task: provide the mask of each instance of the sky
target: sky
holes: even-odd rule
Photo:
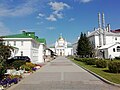
[[[105,20],[106,24],[110,23],[111,24],[111,28],[112,30],[119,29],[120,27],[120,10],[119,8],[120,0],[0,0],[0,35],[9,35],[18,34],[22,32],[23,31],[31,31],[36,33],[36,37],[37,36],[41,38],[45,38],[48,46],[53,44],[57,40],[60,35],[60,34],[69,42],[74,43],[77,39],[81,32],[85,32],[85,33],[89,31],[93,31],[94,27],[98,28],[98,21],[97,16],[98,18],[98,12],[106,14],[105,15]]]

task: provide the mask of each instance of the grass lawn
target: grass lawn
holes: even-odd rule
[[[90,70],[91,71],[95,73],[108,80],[117,84],[120,84],[120,72],[119,74],[111,73],[108,72],[108,68],[98,68],[92,65],[87,65],[82,62],[71,59],[72,61],[78,65]],[[70,58],[69,57],[69,59],[70,59]]]

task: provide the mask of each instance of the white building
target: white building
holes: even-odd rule
[[[92,44],[93,44],[96,51],[96,57],[104,58],[109,59],[107,58],[112,58],[119,57],[120,55],[120,33],[117,33],[111,32],[110,28],[110,24],[109,23],[106,27],[105,24],[104,14],[102,14],[102,21],[101,19],[101,15],[99,12],[98,17],[98,28],[91,32],[88,32],[87,36]]]
[[[16,51],[13,56],[28,56],[31,60],[32,63],[37,63],[35,64],[42,63],[44,62],[43,58],[44,54],[44,50],[46,47],[46,40],[41,38],[37,38],[39,37],[35,36],[35,32],[27,32],[23,31],[22,34],[10,35],[6,36],[2,36],[3,39],[6,45],[10,45],[19,49],[17,53]]]
[[[55,41],[55,45],[50,47],[51,50],[55,53],[56,53],[56,55],[60,56],[64,56],[73,55],[73,49],[72,44],[71,44],[65,40],[62,36],[61,34],[60,36],[56,42]]]

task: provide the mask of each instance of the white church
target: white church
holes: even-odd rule
[[[88,37],[92,45],[94,45],[94,46],[96,53],[96,57],[101,58],[109,59],[110,58],[120,57],[120,33],[119,31],[117,32],[110,29],[110,24],[107,24],[107,27],[105,23],[104,13],[102,13],[102,16],[99,12],[98,14],[98,28],[95,28],[94,31],[90,32],[87,33],[87,37]]]
[[[73,55],[73,49],[72,44],[66,41],[62,36],[61,34],[60,36],[53,46],[50,46],[50,49],[58,56],[64,56]]]

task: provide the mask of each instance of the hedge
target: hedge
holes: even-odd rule
[[[103,60],[96,60],[96,63],[95,63],[98,68],[106,68],[107,66],[107,61]]]
[[[119,73],[120,71],[120,62],[118,61],[110,61],[108,64],[109,71],[112,73]]]
[[[17,60],[13,62],[12,65],[15,69],[19,69],[22,64],[23,66],[26,62],[25,61]]]

